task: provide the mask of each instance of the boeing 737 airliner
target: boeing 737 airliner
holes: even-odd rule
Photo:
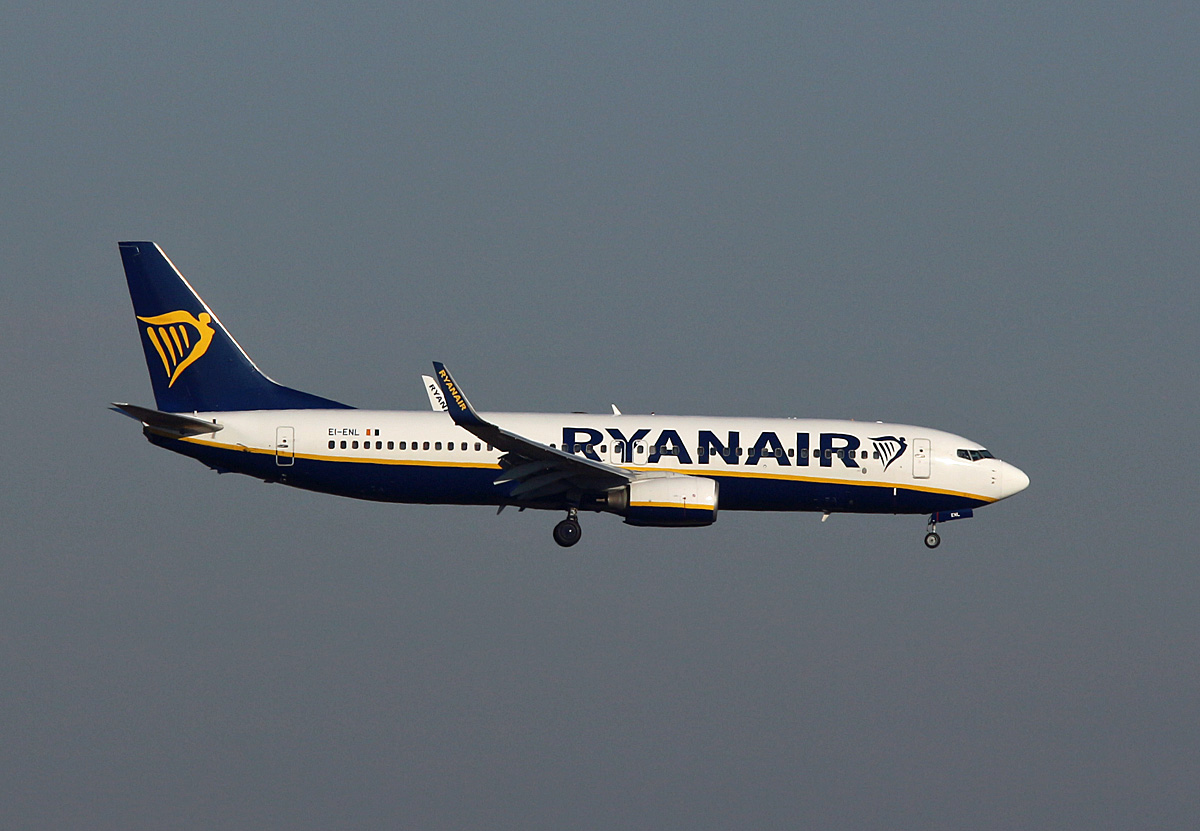
[[[835,420],[713,417],[623,414],[614,406],[612,415],[505,413],[476,412],[445,366],[435,361],[433,377],[425,376],[432,409],[415,412],[363,410],[278,384],[262,374],[158,246],[151,242],[120,242],[119,247],[155,397],[156,410],[118,402],[113,408],[144,424],[143,433],[152,444],[191,457],[220,472],[233,472],[309,490],[368,500],[408,503],[512,506],[566,512],[552,534],[559,546],[572,546],[580,539],[579,511],[612,512],[631,525],[680,527],[712,525],[721,510],[928,514],[926,546],[940,544],[937,523],[972,516],[973,510],[1025,490],[1029,477],[973,441],[949,433],[910,425]]]

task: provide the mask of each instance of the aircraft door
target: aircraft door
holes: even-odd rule
[[[613,464],[619,466],[624,463],[624,455],[626,443],[619,440],[614,440],[611,445],[611,452],[609,456],[609,461]]]
[[[648,445],[644,439],[632,441],[633,447],[633,465],[645,465],[648,457]]]
[[[625,464],[642,465],[646,463],[648,452],[647,443],[643,438],[629,443],[618,440],[613,442],[609,459],[612,464],[620,466]]]
[[[294,427],[277,427],[275,448],[277,466],[290,466],[294,464]]]
[[[913,444],[913,478],[929,478],[931,471],[931,441],[928,439],[916,438]]]

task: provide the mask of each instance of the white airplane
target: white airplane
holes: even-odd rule
[[[430,411],[367,411],[277,384],[263,375],[157,245],[151,242],[120,242],[119,246],[158,409],[116,403],[113,408],[141,422],[151,444],[191,457],[220,472],[234,472],[313,491],[385,502],[505,506],[566,512],[552,534],[559,546],[571,546],[580,540],[579,511],[612,512],[634,526],[707,526],[724,510],[835,513],[928,514],[926,546],[939,545],[938,523],[972,516],[973,509],[1012,496],[1028,487],[1029,477],[977,443],[943,431],[908,425],[823,419],[749,418],[622,414],[616,407],[606,415],[477,412],[443,364],[434,362],[434,376],[424,376]]]

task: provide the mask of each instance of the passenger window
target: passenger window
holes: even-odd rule
[[[387,443],[387,448],[390,452],[390,450],[394,450],[394,442],[389,440]]]
[[[336,443],[333,439],[328,442],[328,448],[330,449],[334,449],[336,445]]]
[[[376,449],[378,450],[382,449],[382,442],[380,441],[376,441],[375,446]]]
[[[429,450],[430,448],[430,444],[428,441],[424,441],[426,442],[423,442],[423,449],[425,450]]]
[[[788,455],[789,457],[793,457],[795,452],[794,448],[788,448]]]
[[[356,440],[352,442],[352,449],[358,449],[360,443]]]
[[[468,449],[468,443],[462,441],[461,445],[460,450],[465,451]]]
[[[476,442],[474,447],[475,451],[480,451],[481,449],[481,443],[477,442]]]
[[[452,452],[455,448],[455,444],[454,442],[450,442],[447,445],[447,449]]]
[[[434,450],[441,450],[442,448],[442,442],[435,442]]]
[[[606,445],[601,445],[599,448],[599,452],[602,453],[607,453],[607,450]]]
[[[340,443],[340,448],[342,449],[346,449],[347,447],[347,442],[343,439]]]
[[[406,443],[405,441],[401,441],[398,446],[399,450],[406,450]]]

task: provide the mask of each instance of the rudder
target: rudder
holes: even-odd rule
[[[157,244],[150,242],[119,242],[119,246],[158,410],[171,413],[279,409],[349,409],[347,405],[277,384],[259,370]]]

